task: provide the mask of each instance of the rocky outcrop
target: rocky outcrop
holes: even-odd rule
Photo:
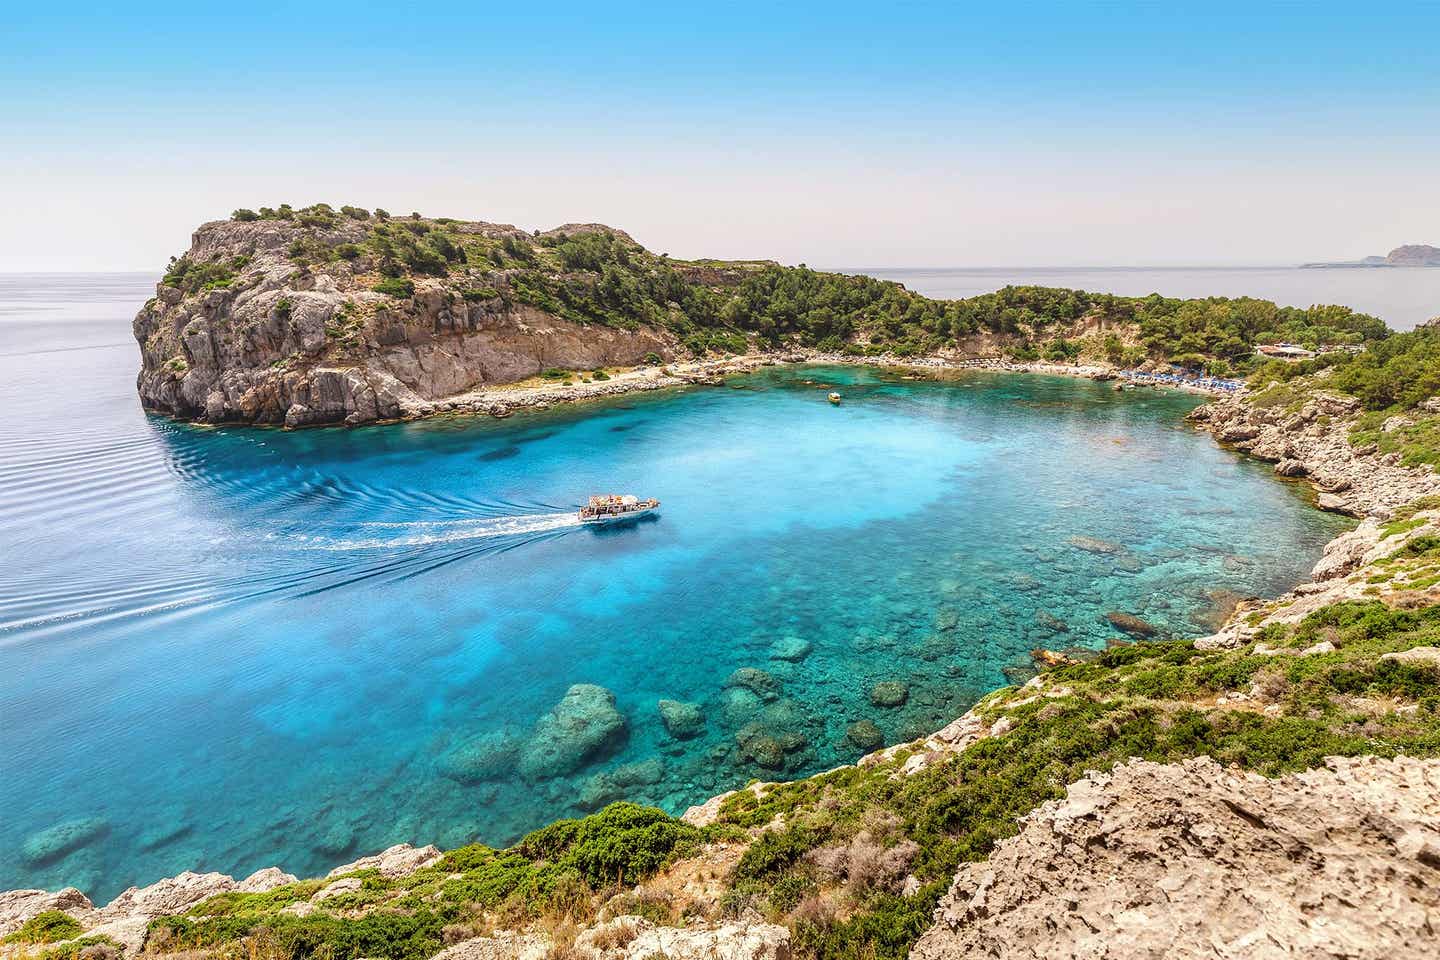
[[[1430,471],[1401,466],[1399,456],[1353,446],[1349,440],[1350,427],[1361,408],[1358,399],[1334,393],[1317,392],[1292,413],[1279,406],[1259,406],[1248,390],[1222,397],[1192,411],[1190,419],[1215,435],[1219,440],[1253,456],[1277,463],[1276,473],[1284,477],[1306,477],[1317,489],[1317,506],[1356,517],[1373,516],[1388,517],[1394,509],[1421,496],[1440,492],[1440,478]]]
[[[987,862],[964,864],[936,912],[936,923],[911,952],[917,960],[956,960],[969,957],[1222,958],[1384,958],[1429,955],[1440,949],[1435,922],[1440,904],[1440,760],[1328,759],[1326,767],[1272,780],[1223,768],[1207,757],[1169,766],[1136,760],[1072,784],[1064,799],[1045,804],[1029,816],[1020,835],[1000,843]]]
[[[407,842],[390,847],[378,854],[361,858],[333,869],[326,877],[333,878],[362,870],[375,869],[383,876],[391,878],[406,876],[438,862],[444,856],[437,846],[431,845],[417,848]]]
[[[221,266],[232,275],[205,289],[173,277],[137,315],[132,326],[143,356],[137,386],[146,408],[188,419],[306,426],[426,416],[446,399],[489,385],[512,383],[551,368],[590,370],[607,366],[640,364],[649,353],[668,359],[678,354],[677,340],[665,330],[640,326],[633,329],[571,322],[517,299],[506,290],[477,286],[464,276],[417,279],[411,295],[391,295],[371,289],[382,278],[363,244],[370,226],[346,219],[320,231],[285,220],[211,222],[195,231],[185,262]],[[511,226],[473,223],[453,227],[461,236],[494,239],[527,235]],[[295,247],[311,241],[356,254],[351,258],[309,263]]]
[[[200,874],[188,871],[143,887],[129,887],[103,908],[97,908],[79,891],[70,887],[57,893],[34,890],[20,890],[0,893],[0,938],[16,930],[27,920],[45,910],[63,910],[82,925],[85,936],[107,937],[124,947],[127,956],[136,956],[145,944],[149,922],[159,916],[183,913],[213,895],[230,892],[263,892],[297,881],[295,877],[272,867],[258,871],[240,881],[219,873]]]

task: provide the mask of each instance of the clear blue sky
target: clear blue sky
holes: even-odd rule
[[[1280,262],[1381,252],[1400,242],[1440,242],[1440,191],[1434,187],[1440,134],[1440,5],[1374,8],[1358,4],[704,4],[524,4],[230,4],[209,13],[194,4],[26,5],[0,24],[0,269],[154,268],[183,247],[193,225],[242,206],[323,200],[546,227],[567,220],[604,220],[674,255],[767,256],[815,264],[972,265]]]

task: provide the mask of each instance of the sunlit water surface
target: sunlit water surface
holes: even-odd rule
[[[1296,582],[1342,523],[1307,506],[1302,492],[1182,425],[1194,397],[1147,392],[1122,394],[1083,380],[977,374],[941,384],[873,370],[777,368],[729,383],[523,417],[300,432],[194,428],[141,414],[132,389],[137,357],[127,324],[151,281],[136,276],[0,277],[0,531],[0,887],[78,885],[97,898],[189,868],[242,874],[273,863],[303,876],[396,842],[504,842],[597,796],[595,774],[648,760],[630,796],[675,811],[768,771],[741,758],[734,735],[752,721],[792,746],[783,775],[811,773],[857,757],[846,727],[868,718],[893,742],[942,726],[987,690],[1024,675],[1032,647],[1105,646],[1108,610],[1135,612],[1172,635],[1197,635],[1218,591],[1268,595]],[[579,681],[613,690],[629,734],[576,772],[527,784],[510,767],[493,781],[461,783],[442,774],[452,750],[503,731],[523,741],[537,718]],[[570,515],[585,494],[608,489],[661,497],[660,519],[610,531],[578,527]],[[78,817],[103,817],[107,831],[52,863],[26,863],[21,846],[35,831]],[[682,743],[668,737],[656,709],[660,697],[702,704],[705,733]],[[724,684],[738,667],[761,667],[780,682],[780,698],[767,704]],[[874,708],[867,692],[882,679],[910,684],[903,707]],[[1087,552],[1068,541],[1078,535],[1124,545],[1121,553]],[[810,644],[800,660],[773,658],[787,637]]]

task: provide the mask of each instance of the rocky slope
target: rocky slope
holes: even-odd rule
[[[985,863],[964,864],[939,909],[936,923],[911,953],[916,960],[959,960],[966,957],[1225,958],[1252,960],[1297,957],[1372,960],[1425,955],[1440,947],[1434,924],[1440,909],[1440,761],[1332,759],[1324,767],[1272,780],[1231,770],[1205,758],[1169,765],[1135,761],[1083,779],[1027,817],[1021,834],[1000,844]]]

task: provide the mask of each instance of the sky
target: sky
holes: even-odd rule
[[[843,3],[725,4],[426,3],[194,4],[27,4],[0,19],[0,270],[157,270],[186,247],[193,227],[241,207],[322,201],[545,228],[565,222],[609,222],[657,252],[851,267],[1268,264],[1364,257],[1406,242],[1440,243],[1440,4]]]

